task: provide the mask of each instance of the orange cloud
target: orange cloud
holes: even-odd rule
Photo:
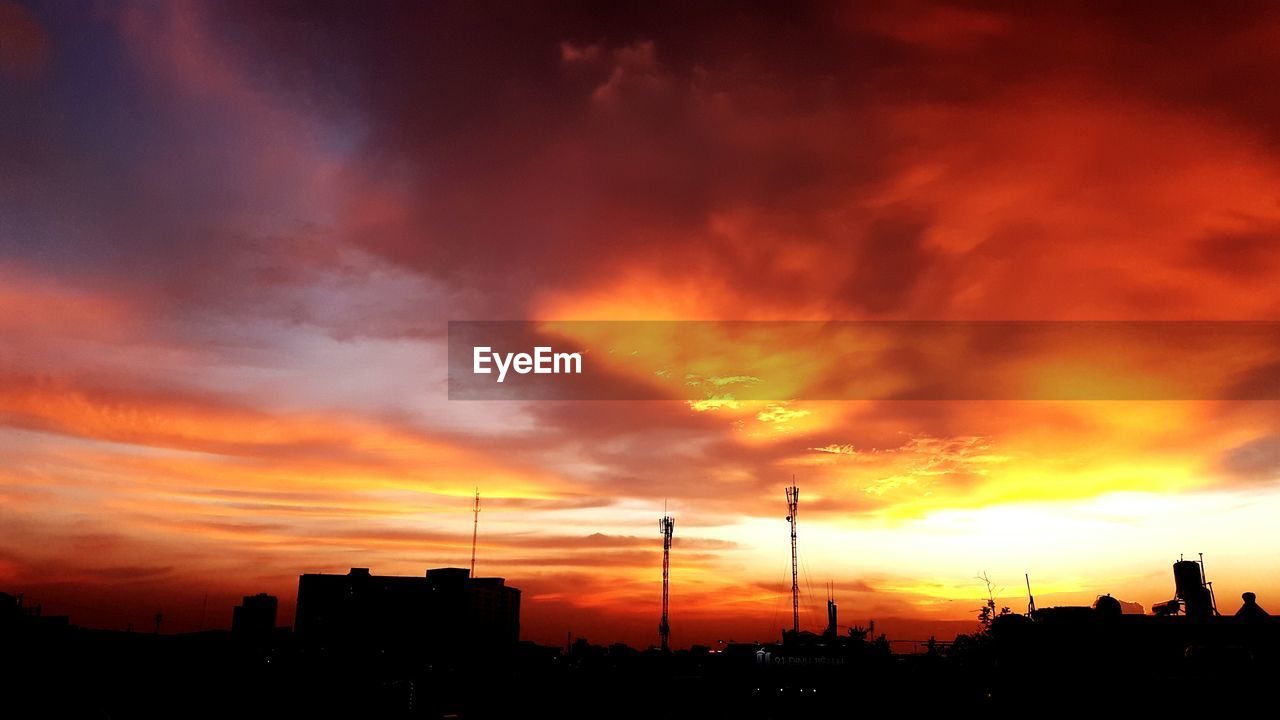
[[[491,10],[470,5],[330,6],[298,17],[258,3],[106,8],[68,33],[52,14],[0,3],[0,118],[3,122],[0,215],[0,403],[0,579],[88,622],[145,624],[161,603],[174,629],[212,626],[201,610],[262,589],[291,600],[297,573],[361,566],[402,574],[469,559],[469,493],[482,487],[480,568],[525,589],[528,636],[559,644],[567,630],[642,644],[656,636],[658,544],[651,525],[666,501],[678,519],[672,602],[677,643],[773,637],[790,576],[780,487],[793,477],[803,489],[801,550],[815,581],[835,580],[846,617],[904,618],[901,633],[931,631],[972,616],[982,568],[1009,585],[1030,570],[1045,602],[1082,602],[1103,590],[1147,603],[1168,597],[1164,564],[1179,552],[1206,550],[1223,597],[1258,581],[1280,492],[1274,481],[1275,403],[1185,399],[1154,402],[934,402],[907,391],[976,338],[960,335],[903,353],[882,338],[848,338],[830,348],[767,332],[613,336],[603,324],[582,339],[629,350],[600,360],[617,379],[646,387],[697,387],[666,402],[448,402],[441,361],[446,319],[533,319],[551,333],[564,320],[1273,320],[1280,310],[1277,127],[1280,22],[1265,4],[1210,15],[1197,8],[962,7],[926,2],[889,6],[817,6],[784,15],[710,6],[601,15],[575,6]],[[1054,387],[1213,388],[1194,397],[1251,398],[1276,382],[1274,349],[1249,343],[1119,346],[1102,336],[1020,346],[986,336],[997,386],[1053,393]],[[804,400],[815,389],[869,388],[866,401]],[[746,397],[750,377],[772,386],[771,397]]]

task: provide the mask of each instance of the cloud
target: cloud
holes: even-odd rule
[[[1196,249],[1194,257],[1195,267],[1215,269],[1226,276],[1248,281],[1256,277],[1275,273],[1277,263],[1273,250],[1280,241],[1280,227],[1266,227],[1214,234],[1204,238]]]
[[[32,12],[19,3],[6,0],[0,3],[0,80],[12,82],[29,81],[44,71],[49,55],[49,37]]]
[[[1232,482],[1250,484],[1280,480],[1280,435],[1270,435],[1257,438],[1232,448],[1222,454],[1219,462],[1220,468]]]
[[[932,402],[926,385],[893,402],[751,403],[736,383],[714,390],[706,413],[679,402],[449,402],[439,367],[446,319],[1271,319],[1280,309],[1267,247],[1277,225],[1280,26],[1269,3],[1241,3],[1207,13],[1190,6],[1089,8],[1071,4],[726,6],[659,3],[622,7],[396,3],[325,5],[300,14],[278,4],[232,3],[110,6],[76,19],[51,8],[0,4],[0,259],[0,494],[6,499],[4,580],[78,597],[93,591],[144,621],[155,609],[111,586],[149,581],[176,623],[195,627],[203,584],[230,597],[264,588],[290,597],[298,572],[372,563],[382,572],[414,573],[468,557],[469,493],[482,486],[484,567],[526,588],[530,621],[540,640],[562,640],[565,620],[639,642],[652,635],[653,521],[669,498],[689,567],[675,592],[704,635],[771,636],[768,576],[783,484],[798,475],[816,550],[877,542],[881,552],[822,556],[845,592],[877,596],[841,612],[931,616],[968,614],[968,591],[947,579],[946,551],[976,530],[938,527],[940,513],[1033,500],[1065,503],[1112,493],[1202,490],[1206,465],[1255,487],[1275,476],[1274,422],[1259,404]],[[1003,332],[980,332],[913,352],[825,359],[757,337],[727,339],[814,385],[928,378],[930,353],[970,353],[1003,382],[1021,381],[1019,360],[1067,354]],[[1247,399],[1274,385],[1273,358],[1221,347],[1203,374]],[[1127,384],[1160,376],[1110,344],[1095,342]],[[716,365],[713,344],[670,349]],[[92,556],[107,576],[65,558]],[[737,377],[712,366],[699,377]]]

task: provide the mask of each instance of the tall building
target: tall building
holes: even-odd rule
[[[505,650],[514,645],[519,637],[520,590],[505,585],[504,578],[472,578],[466,568],[430,569],[424,577],[376,576],[366,568],[352,568],[348,574],[305,574],[300,577],[295,627],[298,639],[308,650],[332,653],[370,653],[443,658],[453,656]]]

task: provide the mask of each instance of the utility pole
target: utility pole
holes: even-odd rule
[[[659,529],[663,537],[662,586],[662,602],[661,619],[659,627],[661,649],[663,653],[669,652],[669,559],[674,527],[674,519],[664,511],[664,515],[659,522]]]
[[[830,638],[838,637],[838,611],[837,604],[834,597],[834,582],[828,582],[827,605],[827,630],[825,634]]]
[[[792,629],[794,634],[798,635],[799,629],[799,599],[797,549],[797,532],[796,527],[799,492],[798,487],[794,485],[794,475],[793,484],[785,490],[788,506],[788,515],[786,519],[790,524],[791,556],[793,622]]]
[[[473,537],[470,570],[470,577],[475,579],[476,548],[478,532],[478,516],[481,510],[480,505],[480,495],[477,486],[475,494],[473,508],[472,508],[474,516],[473,525]]]

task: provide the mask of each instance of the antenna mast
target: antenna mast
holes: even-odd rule
[[[792,628],[794,635],[799,633],[799,600],[798,577],[796,520],[799,494],[798,487],[794,485],[794,475],[793,477],[793,485],[786,489],[786,495],[788,506],[788,515],[786,519],[790,524],[792,586],[791,590],[793,609],[793,624]]]
[[[1207,581],[1207,575],[1204,568],[1203,553],[1199,553],[1199,561],[1201,573],[1202,583],[1209,591],[1210,601],[1213,616],[1220,615],[1216,606],[1216,598],[1214,594],[1212,582]]]
[[[472,508],[474,516],[473,525],[473,537],[470,570],[470,577],[475,579],[476,550],[478,530],[478,516],[481,510],[480,505],[480,495],[477,486],[475,494],[473,508]]]
[[[663,537],[662,588],[662,606],[661,619],[659,627],[661,650],[665,653],[669,651],[669,557],[674,527],[674,519],[666,513],[664,508],[664,515],[659,522],[659,529]]]

